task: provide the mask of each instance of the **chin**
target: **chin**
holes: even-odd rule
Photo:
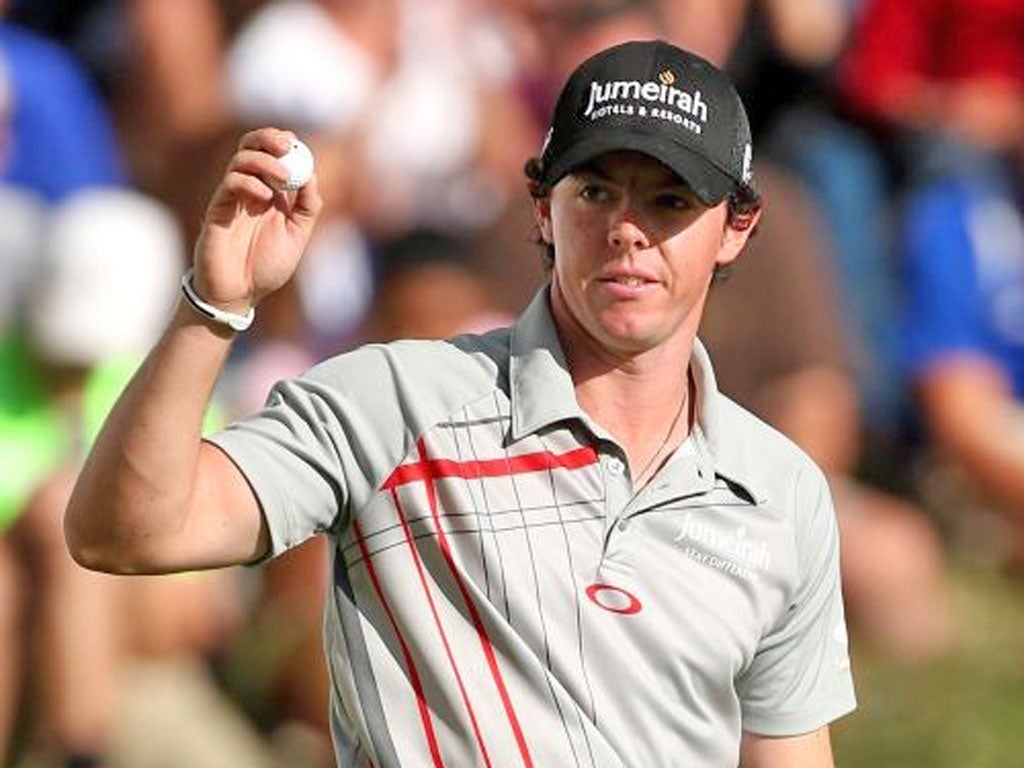
[[[646,330],[633,327],[629,328],[606,326],[602,328],[601,339],[604,344],[611,349],[623,352],[634,353],[644,352],[658,345],[662,338]]]

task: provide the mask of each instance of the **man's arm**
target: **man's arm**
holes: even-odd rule
[[[1024,406],[1014,400],[1011,383],[998,366],[980,355],[964,354],[935,363],[919,378],[918,389],[927,426],[936,442],[958,463],[979,486],[1014,512],[1018,520],[1024,520]]]
[[[744,732],[741,743],[740,768],[834,768],[830,737],[829,726],[825,726],[806,734],[790,737],[770,737]]]
[[[216,567],[253,561],[266,553],[270,541],[258,502],[242,474],[223,452],[200,439],[203,414],[230,348],[233,331],[204,319],[182,302],[168,328],[113,409],[80,474],[65,516],[66,535],[72,556],[85,567],[119,573],[164,572]],[[315,178],[292,198],[279,192],[289,173],[276,159],[289,148],[291,135],[273,128],[246,133],[210,203],[194,255],[195,289],[204,300],[227,311],[242,313],[288,281],[294,272],[311,233],[321,206]]]

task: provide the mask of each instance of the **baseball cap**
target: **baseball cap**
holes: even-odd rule
[[[607,49],[584,61],[570,76],[557,101],[550,130],[541,155],[543,182],[550,186],[575,169],[606,152],[631,149],[654,157],[681,177],[704,204],[713,205],[752,181],[752,148],[750,128],[745,109],[729,77],[705,59],[661,40],[627,42]]]

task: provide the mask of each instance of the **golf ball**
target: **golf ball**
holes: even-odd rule
[[[314,158],[308,146],[298,139],[294,139],[286,153],[278,158],[281,163],[285,165],[289,172],[289,176],[284,185],[285,190],[293,191],[301,188],[310,180],[314,167]]]

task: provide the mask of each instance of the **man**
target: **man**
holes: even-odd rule
[[[278,384],[264,411],[203,443],[198,421],[235,332],[182,304],[169,329],[120,403],[86,466],[67,513],[69,545],[80,563],[119,572],[166,571],[256,562],[321,531],[330,536],[332,580],[324,634],[333,681],[332,724],[339,766],[661,766],[825,768],[832,765],[827,723],[854,708],[840,590],[835,519],[823,475],[792,444],[720,395],[696,330],[714,272],[736,260],[760,213],[751,185],[749,129],[742,106],[727,78],[706,62],[661,41],[614,46],[580,65],[561,94],[542,157],[528,165],[538,228],[553,257],[551,279],[512,328],[448,341],[369,346],[318,365],[299,380]],[[214,198],[196,251],[193,301],[242,328],[252,307],[291,276],[321,207],[314,181],[290,201],[277,192],[287,176],[274,157],[285,151],[290,134],[269,129],[247,134]]]

